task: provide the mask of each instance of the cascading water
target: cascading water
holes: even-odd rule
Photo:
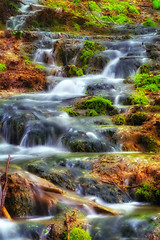
[[[120,112],[122,108],[121,97],[128,96],[131,87],[123,83],[125,78],[129,76],[134,75],[142,63],[146,61],[146,51],[143,45],[144,42],[152,41],[153,36],[138,36],[126,41],[108,42],[110,41],[101,42],[108,48],[103,52],[110,60],[101,73],[94,75],[90,74],[80,77],[75,77],[71,78],[63,77],[63,67],[57,66],[53,49],[56,41],[61,38],[61,34],[57,34],[38,32],[40,38],[36,44],[37,49],[33,56],[33,60],[37,63],[43,64],[46,68],[49,92],[29,94],[23,94],[3,101],[0,114],[1,122],[1,132],[0,147],[2,150],[0,156],[1,161],[5,160],[10,153],[13,161],[31,160],[35,158],[43,158],[50,156],[58,157],[67,161],[66,166],[63,161],[59,161],[58,169],[63,166],[70,170],[74,176],[82,177],[85,171],[93,169],[88,165],[84,167],[80,157],[73,154],[74,162],[64,155],[71,149],[65,147],[61,142],[66,141],[66,136],[76,139],[80,139],[83,135],[88,145],[87,151],[94,147],[95,152],[118,152],[122,149],[110,138],[116,133],[116,129],[112,125],[111,120],[107,116],[99,117],[81,117],[73,118],[69,117],[67,113],[58,110],[63,106],[72,104],[74,99],[81,96],[86,96],[85,91],[91,86],[100,84],[106,87],[104,96],[112,100],[113,103]],[[141,227],[147,228],[146,222],[132,219],[128,222],[126,215],[130,219],[133,212],[138,211],[141,206],[134,203],[114,204],[111,207],[121,210],[125,216],[111,217],[103,215],[98,215],[86,205],[84,206],[90,222],[92,226],[91,233],[94,240],[132,239],[129,236],[135,239],[139,239]],[[21,4],[20,15],[10,18],[7,23],[8,29],[15,30],[21,30],[24,26],[26,18],[38,11],[39,7],[36,0],[26,0]],[[20,239],[17,226],[16,224],[2,219],[0,222],[0,239],[11,239],[16,240]],[[84,190],[79,182],[76,187],[78,195],[82,197]],[[94,123],[105,121],[108,128],[103,129]],[[95,196],[92,200],[104,205],[108,205],[100,198]],[[77,58],[76,54],[72,60],[72,64],[76,64]],[[130,229],[130,235],[125,231],[125,227]],[[79,40],[83,46],[85,37]],[[81,168],[76,167],[79,160]],[[100,185],[96,188],[102,191]],[[99,233],[98,228],[102,229],[101,234]],[[86,191],[86,195],[90,194]],[[127,209],[127,212],[122,210]],[[92,189],[94,195],[94,189]]]

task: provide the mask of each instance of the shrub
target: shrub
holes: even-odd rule
[[[131,104],[134,105],[148,105],[149,104],[148,99],[144,92],[142,91],[136,91],[136,93],[131,95]]]
[[[70,240],[92,240],[92,239],[88,232],[87,232],[83,229],[80,227],[75,227],[71,229],[70,232]],[[67,235],[66,238],[64,239],[67,239]]]
[[[6,69],[6,65],[2,63],[0,63],[0,71],[4,71]]]
[[[147,117],[145,113],[135,113],[131,114],[131,115],[129,119],[129,123],[130,121],[131,125],[138,126],[142,125],[145,121],[146,121]]]
[[[120,115],[116,116],[114,119],[114,123],[117,125],[124,125],[126,121],[124,116]]]
[[[113,109],[112,104],[112,102],[111,101],[100,96],[101,97],[94,97],[83,102],[79,104],[78,105],[77,107],[81,109],[92,109],[96,111],[98,115],[99,114],[105,114],[106,112],[106,110],[110,110]]]
[[[157,152],[158,150],[158,145],[156,140],[153,136],[147,135],[141,135],[138,142],[144,146],[145,150],[145,151],[150,152]]]
[[[150,19],[147,19],[144,23],[143,21],[143,25],[146,26],[156,27],[157,25],[155,22]]]

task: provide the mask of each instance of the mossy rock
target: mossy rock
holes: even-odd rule
[[[156,138],[153,136],[151,136],[146,134],[142,134],[139,136],[138,143],[141,144],[143,146],[145,151],[148,152],[157,152],[158,150],[158,144]]]
[[[65,69],[67,76],[67,77],[82,76],[83,74],[83,70],[82,69],[77,67],[74,65],[67,65],[65,68]]]
[[[78,109],[82,109],[93,110],[99,115],[105,114],[115,109],[114,108],[112,105],[112,102],[111,101],[100,96],[101,97],[96,97],[90,98],[81,102],[82,103],[77,103],[77,105],[76,105]]]
[[[159,181],[155,182],[146,182],[141,184],[138,188],[136,192],[136,197],[138,201],[147,202],[148,202],[160,205],[160,189],[158,183],[159,182],[160,185],[160,179]]]
[[[142,112],[135,112],[137,113],[133,113],[127,117],[127,123],[128,123],[134,126],[141,126],[147,119],[147,114],[146,114]]]

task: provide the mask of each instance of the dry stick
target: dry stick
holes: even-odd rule
[[[70,240],[70,223],[69,218],[67,213],[65,214],[66,220],[67,234],[67,240]]]
[[[9,154],[6,166],[5,177],[5,182],[2,192],[1,202],[0,209],[0,214],[2,215],[5,200],[7,188],[8,180],[8,170],[10,162],[10,156]]]

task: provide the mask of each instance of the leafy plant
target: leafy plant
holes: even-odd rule
[[[22,37],[23,31],[21,30],[13,30],[13,33],[17,39],[21,39]]]
[[[13,2],[9,2],[9,6],[12,7],[17,11],[19,10],[18,6],[14,3]]]
[[[137,88],[141,87],[148,90],[153,91],[155,91],[160,90],[160,74],[158,75],[156,75],[145,73],[141,74],[136,74],[134,78],[134,81],[135,85]]]
[[[89,1],[89,6],[91,10],[91,11],[100,12],[101,12],[101,10],[98,5],[97,5],[95,1]]]
[[[74,65],[68,65],[67,68],[68,69],[67,72],[68,77],[78,76],[82,76],[83,74],[83,70],[82,69],[77,67]]]
[[[132,105],[145,105],[149,104],[148,99],[144,92],[145,91],[139,91],[141,90],[137,91],[133,94],[131,96],[131,101]]]
[[[4,63],[0,63],[0,71],[4,71],[6,69],[6,65]]]

